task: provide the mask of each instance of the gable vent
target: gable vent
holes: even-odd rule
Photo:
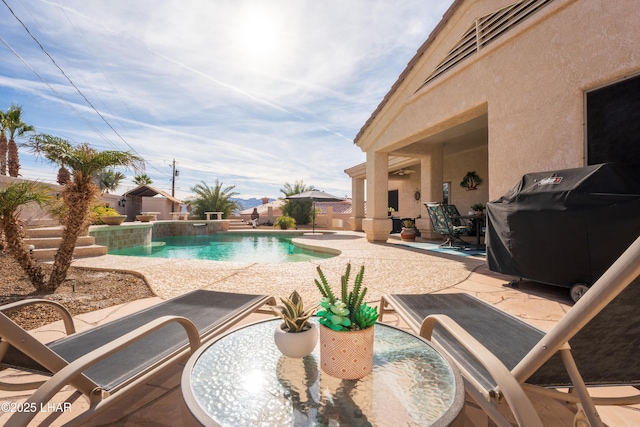
[[[554,0],[524,0],[477,19],[445,57],[430,74],[418,90],[465,59],[489,44],[501,35],[525,19],[553,1]]]

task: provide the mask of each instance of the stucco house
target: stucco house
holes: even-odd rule
[[[366,162],[344,171],[352,178],[353,216],[350,222],[354,230],[365,230],[368,241],[385,241],[392,226],[387,213],[390,203],[396,203],[399,217],[418,217],[417,226],[423,235],[432,237],[431,225],[424,203],[447,201],[466,213],[472,204],[498,198],[512,187],[525,173],[578,167],[612,161],[624,163],[640,171],[640,45],[637,41],[640,16],[635,0],[521,0],[455,0],[353,141],[366,153]],[[473,171],[483,180],[476,190],[469,191],[459,186],[465,174]],[[368,203],[368,213],[364,213],[364,199]]]
[[[350,229],[350,224],[349,220],[352,215],[352,205],[351,200],[345,199],[344,201],[336,202],[316,202],[315,206],[317,211],[316,220],[316,227],[331,229]],[[267,198],[263,198],[263,204],[243,210],[239,212],[239,216],[248,223],[251,221],[251,216],[255,208],[259,216],[258,224],[263,225],[272,225],[278,217],[282,215],[282,206],[286,201],[282,199],[278,199],[271,201]]]

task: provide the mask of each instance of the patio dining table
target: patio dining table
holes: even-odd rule
[[[374,366],[371,374],[359,380],[342,380],[329,376],[320,369],[318,345],[311,355],[300,359],[289,358],[282,355],[275,345],[273,335],[281,320],[268,319],[240,328],[199,349],[188,361],[182,375],[182,392],[188,410],[204,426],[385,426],[408,425],[433,426],[460,425],[464,400],[464,388],[460,374],[447,359],[425,340],[398,328],[379,323],[374,326]]]
[[[481,249],[480,239],[481,241],[481,229],[485,226],[486,222],[486,217],[484,214],[478,215],[458,215],[453,217],[456,218],[474,221],[475,222],[476,240],[476,251]]]

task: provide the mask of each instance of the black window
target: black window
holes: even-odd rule
[[[640,169],[640,75],[587,93],[587,161],[589,165],[607,162],[615,162],[622,163],[634,168]]]
[[[388,193],[388,207],[390,207],[397,211],[399,210],[398,201],[398,190],[390,190]]]

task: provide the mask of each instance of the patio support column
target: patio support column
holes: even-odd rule
[[[356,231],[363,231],[362,224],[365,214],[365,178],[352,178],[352,218],[350,216],[351,230]]]
[[[392,223],[388,217],[388,154],[384,153],[368,151],[366,156],[367,202],[367,211],[366,218],[362,221],[363,229],[369,242],[386,242],[392,229]]]
[[[442,190],[443,180],[443,144],[429,145],[427,154],[421,160],[421,197],[420,218],[416,220],[416,226],[419,230],[422,237],[429,238],[440,238],[440,234],[434,233],[427,209],[424,203],[430,202],[441,203],[443,195]]]

